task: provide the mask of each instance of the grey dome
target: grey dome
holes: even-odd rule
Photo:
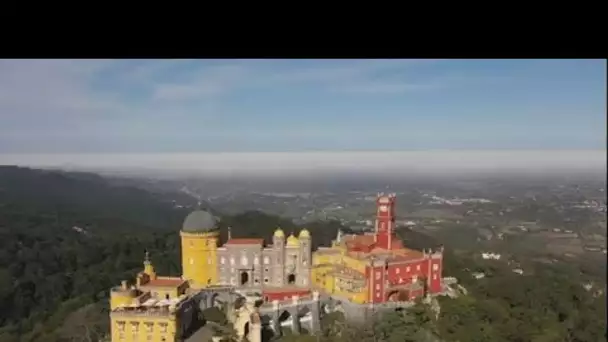
[[[206,211],[202,210],[198,210],[190,213],[186,218],[184,222],[182,227],[182,231],[187,232],[208,232],[214,230],[216,227],[217,221],[212,214]]]

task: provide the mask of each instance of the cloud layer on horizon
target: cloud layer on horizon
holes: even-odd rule
[[[65,167],[95,170],[156,170],[170,172],[189,172],[202,175],[249,174],[290,174],[333,172],[360,172],[393,174],[406,173],[433,173],[437,174],[465,172],[502,172],[519,171],[530,172],[593,171],[606,172],[606,151],[597,150],[567,151],[506,151],[416,151],[394,152],[311,152],[289,153],[208,153],[186,154],[64,154],[18,155],[0,154],[0,165],[15,165],[37,167]]]

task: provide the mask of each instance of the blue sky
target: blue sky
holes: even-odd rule
[[[243,152],[278,151],[451,149],[606,149],[606,60],[0,60],[0,153],[78,153],[101,152],[157,153],[238,151]]]

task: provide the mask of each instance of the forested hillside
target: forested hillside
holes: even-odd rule
[[[0,342],[35,341],[84,341],[108,333],[107,298],[109,288],[124,279],[131,278],[141,269],[144,250],[149,250],[154,264],[161,274],[180,275],[180,251],[178,230],[189,209],[174,208],[170,194],[153,193],[123,185],[119,186],[93,174],[52,172],[0,166]],[[325,321],[323,335],[316,337],[288,337],[284,341],[425,341],[605,341],[606,308],[605,303],[605,284],[597,273],[591,290],[583,288],[597,272],[593,266],[562,262],[551,265],[523,260],[524,275],[512,273],[513,266],[504,261],[481,260],[472,252],[451,250],[449,241],[440,241],[403,228],[400,233],[408,247],[420,248],[446,244],[444,276],[456,276],[469,291],[469,295],[454,299],[441,299],[441,314],[436,318],[423,308],[419,306],[407,316],[395,312],[376,324],[354,327],[329,317]],[[233,237],[261,237],[269,240],[278,225],[288,233],[301,229],[291,221],[258,212],[247,212],[233,216],[220,215],[220,239],[224,242],[230,225]],[[306,226],[311,232],[314,246],[327,245],[340,229],[347,230],[336,222],[318,222]],[[487,276],[482,279],[473,279],[471,272],[483,272]]]
[[[144,250],[149,250],[158,272],[169,275],[181,275],[179,238],[178,231],[189,209],[175,209],[170,194],[154,194],[137,188],[114,185],[93,174],[35,170],[12,167],[0,167],[0,308],[0,342],[17,341],[39,341],[50,342],[86,334],[100,335],[107,329],[107,290],[124,279],[131,278],[142,266]],[[221,241],[226,239],[226,226],[231,226],[233,237],[255,236],[268,239],[279,225],[288,232],[301,229],[290,221],[256,212],[249,212],[238,215],[221,217]],[[339,223],[314,223],[306,227],[313,233],[314,245],[327,244],[336,236]],[[81,319],[85,312],[89,319]]]

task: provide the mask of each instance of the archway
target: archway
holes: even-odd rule
[[[295,274],[291,273],[293,274],[289,274],[287,278],[287,283],[291,285],[292,285],[296,283],[296,278]]]
[[[387,295],[387,300],[393,302],[397,302],[406,301],[409,299],[408,292],[404,290],[396,290],[389,292]]]
[[[298,316],[300,317],[304,317],[312,313],[310,307],[307,305],[306,305],[298,311]]]
[[[240,277],[240,285],[245,285],[247,284],[249,280],[249,276],[247,272],[241,272]]]
[[[218,298],[220,295],[219,293],[215,292],[210,295],[210,307],[221,307],[220,303],[219,302]]]
[[[249,322],[247,322],[246,324],[245,322],[244,331],[244,336],[247,337],[248,337],[250,329]]]
[[[290,312],[286,310],[284,311],[283,311],[279,317],[279,323],[282,323],[292,318]]]

